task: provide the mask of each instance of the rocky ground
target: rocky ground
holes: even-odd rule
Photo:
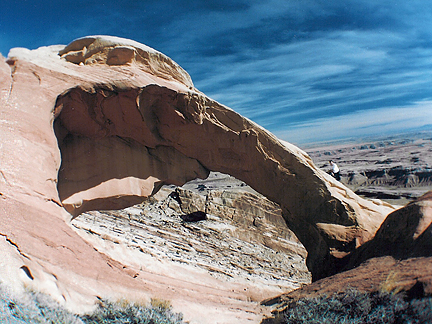
[[[235,178],[219,173],[211,173],[208,179],[191,181],[182,187],[166,186],[154,197],[135,206],[120,210],[86,212],[74,219],[72,225],[78,233],[103,253],[129,268],[132,276],[149,278],[153,275],[160,275],[173,290],[180,290],[178,282],[169,282],[170,276],[168,269],[174,266],[176,270],[183,268],[194,288],[210,302],[212,292],[200,290],[197,287],[207,285],[206,278],[193,275],[195,271],[205,272],[219,282],[221,288],[227,284],[240,285],[244,291],[241,295],[246,295],[249,308],[245,311],[253,315],[250,321],[257,322],[265,306],[249,307],[259,304],[261,300],[280,292],[291,291],[310,283],[312,278],[305,265],[306,252],[303,246],[285,224],[279,206],[269,201]],[[235,305],[243,296],[232,295],[230,300],[214,299],[214,303],[227,303],[229,307],[244,312],[243,305]],[[189,217],[194,214],[203,215],[205,219],[193,220]],[[178,272],[173,277],[179,278],[183,276]],[[244,318],[239,318],[239,322],[246,322]]]
[[[432,189],[432,132],[424,132],[415,134],[370,140],[362,143],[336,144],[312,148],[306,150],[316,165],[325,170],[330,170],[329,160],[335,161],[341,169],[342,182],[360,195],[369,198],[376,198],[387,201],[396,205],[404,205]]]
[[[123,242],[129,246],[141,250],[159,260],[165,260],[197,266],[207,270],[215,276],[228,279],[236,276],[264,281],[268,284],[291,289],[310,282],[310,278],[304,263],[306,252],[293,233],[285,234],[273,224],[266,224],[257,218],[249,224],[243,219],[228,218],[220,213],[208,214],[206,220],[186,222],[179,216],[185,215],[178,209],[175,199],[168,197],[159,201],[155,200],[118,211],[94,211],[85,213],[77,218],[72,222],[74,226],[113,241]]]

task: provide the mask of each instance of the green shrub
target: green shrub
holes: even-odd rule
[[[293,324],[301,323],[318,324],[351,324],[402,323],[406,324],[423,323],[432,323],[432,298],[415,299],[408,301],[404,300],[402,295],[395,295],[388,293],[379,292],[369,293],[361,293],[355,290],[347,290],[346,292],[315,298],[305,298],[289,305],[288,309],[284,313],[286,324]]]

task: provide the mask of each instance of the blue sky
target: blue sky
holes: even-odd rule
[[[109,35],[129,38],[159,50],[173,59],[189,72],[197,88],[212,98],[246,116],[285,140],[301,146],[318,141],[353,138],[432,129],[432,1],[426,0],[331,0],[227,0],[91,1],[47,1],[3,0],[0,5],[0,51],[5,57],[11,47],[24,47],[32,49],[45,45],[66,44],[76,38],[88,35]]]

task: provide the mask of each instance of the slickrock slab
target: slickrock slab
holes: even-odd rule
[[[231,281],[231,278],[238,278],[242,280],[260,282],[264,285],[273,286],[277,289],[292,290],[310,282],[310,275],[304,263],[307,254],[302,245],[289,229],[281,227],[277,220],[283,223],[280,207],[273,212],[267,208],[271,203],[251,193],[239,192],[235,193],[215,190],[205,197],[201,196],[205,201],[204,212],[207,216],[206,220],[191,222],[184,222],[181,217],[184,214],[176,201],[168,195],[168,189],[164,189],[166,198],[159,201],[153,200],[120,211],[88,212],[81,215],[72,221],[72,225],[79,229],[78,233],[85,232],[87,236],[92,234],[113,242],[121,242],[135,249],[142,250],[160,260],[169,260],[210,270],[215,277],[223,276],[225,280]],[[185,190],[180,197],[185,204],[189,191]],[[222,204],[218,201],[220,197],[226,197]],[[247,208],[235,208],[240,205]]]

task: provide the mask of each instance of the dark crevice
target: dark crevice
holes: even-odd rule
[[[9,100],[13,90],[15,75],[17,69],[16,62],[15,60],[9,59],[5,62],[10,66],[11,70],[11,82],[8,96],[8,100]]]
[[[22,269],[27,276],[32,280],[34,280],[34,278],[30,270],[27,266],[23,265],[20,269]]]
[[[14,242],[5,234],[0,233],[1,236],[5,237],[5,240],[10,244],[15,247],[15,248],[21,256],[26,257],[24,258],[31,259],[28,256],[23,253],[22,252],[17,244]]]

